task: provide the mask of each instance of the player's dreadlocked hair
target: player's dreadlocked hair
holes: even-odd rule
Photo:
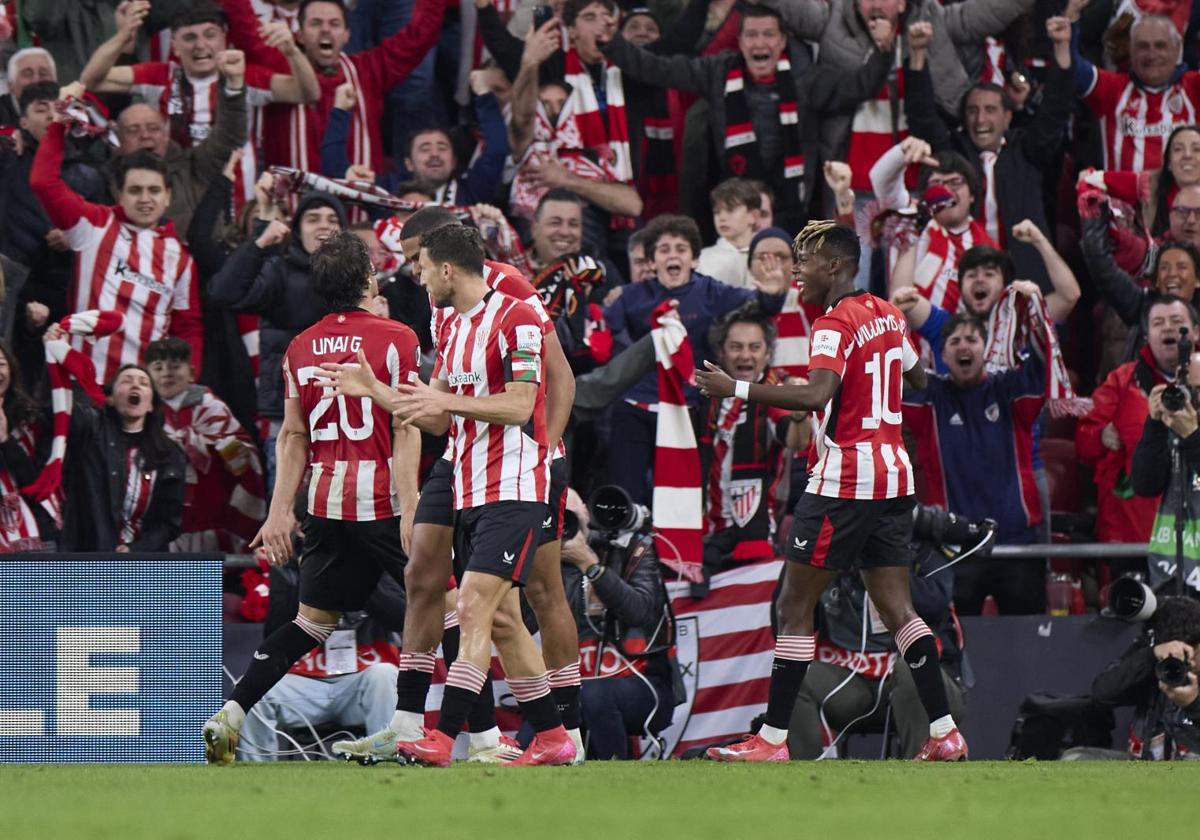
[[[816,220],[808,223],[796,236],[793,242],[793,251],[797,252],[804,246],[810,251],[824,251],[828,256],[838,257],[847,262],[857,265],[861,255],[861,248],[857,234],[847,226],[831,220]]]

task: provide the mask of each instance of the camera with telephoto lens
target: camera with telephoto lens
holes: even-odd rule
[[[1188,370],[1193,347],[1192,343],[1189,337],[1189,330],[1185,327],[1181,327],[1178,345],[1179,351],[1175,381],[1166,387],[1161,394],[1161,402],[1164,409],[1168,411],[1175,412],[1182,410],[1187,405],[1191,398],[1186,385],[1188,378]]]
[[[1137,622],[1149,620],[1157,610],[1158,599],[1153,589],[1149,586],[1137,574],[1128,574],[1114,580],[1109,587],[1106,612],[1112,616],[1128,622]]]
[[[936,506],[919,504],[914,507],[913,518],[913,540],[943,545],[958,546],[964,553],[970,549],[977,548],[980,555],[989,554],[994,541],[996,522],[990,518],[977,522],[970,521]]]
[[[615,485],[605,485],[595,489],[588,500],[591,529],[608,541],[626,534],[638,533],[649,529],[651,522],[649,510],[645,506],[637,504],[623,488]]]
[[[1156,678],[1162,683],[1169,687],[1178,687],[1187,686],[1190,682],[1190,664],[1183,659],[1173,656],[1168,656],[1156,662],[1155,671]]]

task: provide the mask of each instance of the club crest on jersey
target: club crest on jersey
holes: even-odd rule
[[[360,336],[323,336],[312,339],[312,347],[314,355],[323,355],[355,353],[361,348],[362,340]]]
[[[998,421],[1000,414],[998,403],[992,403],[987,406],[984,413],[987,420],[994,423]]]
[[[736,525],[742,528],[746,527],[758,510],[762,496],[762,482],[761,478],[733,480],[729,485],[730,513]]]
[[[840,334],[834,330],[823,329],[815,331],[810,347],[810,358],[821,355],[836,358],[840,341]]]
[[[448,384],[452,387],[456,387],[464,385],[479,385],[483,384],[483,376],[479,372],[471,371],[448,374]]]

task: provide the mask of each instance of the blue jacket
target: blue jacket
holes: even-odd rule
[[[931,376],[925,391],[904,394],[903,414],[905,423],[913,433],[924,480],[922,502],[939,505],[972,521],[990,517],[998,522],[997,541],[1008,544],[1026,544],[1038,541],[1041,516],[1040,499],[1033,472],[1033,427],[1045,402],[1045,361],[1033,354],[1021,368],[987,374],[980,384],[963,390],[944,376]]]
[[[701,368],[704,361],[714,358],[707,340],[708,330],[715,321],[753,299],[758,299],[767,312],[774,314],[782,308],[784,296],[769,296],[758,291],[734,287],[720,282],[709,276],[693,272],[688,282],[678,288],[667,289],[654,277],[640,283],[626,285],[620,297],[604,310],[604,317],[618,344],[625,347],[651,332],[651,315],[658,305],[669,299],[679,300],[678,314],[688,333],[691,343],[696,367]],[[658,402],[657,372],[647,375],[624,395],[625,399],[651,404]],[[689,405],[695,403],[699,392],[693,387],[688,388]]]
[[[474,96],[474,107],[483,135],[483,150],[465,172],[456,179],[457,189],[453,204],[461,206],[492,202],[501,183],[505,162],[510,152],[505,122],[495,95]],[[324,175],[342,179],[350,163],[348,152],[350,112],[333,107],[321,145],[321,166]],[[394,176],[377,174],[378,185],[392,192],[400,180]]]

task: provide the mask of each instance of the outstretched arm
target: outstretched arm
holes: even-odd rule
[[[768,385],[753,383],[736,382],[712,362],[705,361],[706,371],[697,370],[695,374],[697,384],[704,395],[717,399],[735,395],[737,390],[748,387],[746,398],[762,404],[794,411],[813,411],[823,409],[836,392],[841,383],[841,377],[827,369],[810,369],[809,380],[806,384]]]
[[[133,0],[133,2],[122,2],[114,11],[116,30],[113,36],[99,46],[81,71],[79,80],[89,90],[100,93],[128,93],[134,82],[134,68],[130,66],[117,67],[116,63],[123,54],[132,50],[136,44],[137,36],[150,10],[150,3],[146,0]]]
[[[1056,322],[1062,322],[1067,319],[1082,294],[1075,276],[1067,264],[1042,231],[1031,220],[1026,219],[1014,226],[1012,233],[1014,238],[1033,246],[1042,258],[1046,266],[1054,290],[1045,296],[1045,301],[1051,318]]]
[[[272,565],[284,565],[292,555],[292,538],[296,523],[293,511],[295,497],[309,460],[309,435],[299,398],[287,398],[284,405],[285,414],[276,442],[276,479],[266,522],[250,544],[251,550],[261,546],[265,549],[268,560]],[[285,376],[292,376],[285,368]]]

